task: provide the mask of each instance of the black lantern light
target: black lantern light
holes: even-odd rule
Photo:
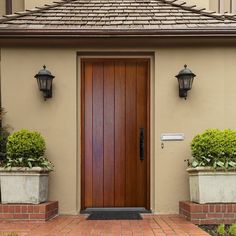
[[[51,74],[51,72],[47,70],[45,64],[42,69],[35,75],[35,77],[37,80],[38,86],[40,91],[42,91],[44,95],[44,99],[51,98],[52,96],[52,82],[55,77]]]
[[[176,77],[178,79],[179,87],[179,97],[187,98],[187,94],[188,90],[191,90],[194,78],[196,76],[188,67],[187,69],[187,65],[184,65],[184,69],[182,69]]]

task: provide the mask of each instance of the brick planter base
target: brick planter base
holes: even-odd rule
[[[221,224],[219,223],[229,224],[236,223],[236,204],[199,204],[187,201],[181,201],[179,204],[179,211],[180,215],[184,216],[185,218],[193,223],[198,225],[209,224]]]
[[[48,202],[36,205],[28,204],[0,204],[0,219],[3,220],[39,220],[46,221],[54,217],[58,214],[58,203],[59,202],[56,201],[52,202]]]

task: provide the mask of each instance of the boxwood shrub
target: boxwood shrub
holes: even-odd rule
[[[2,108],[0,108],[0,164],[6,157],[6,147],[7,141],[9,134],[9,130],[8,132],[9,126],[4,126],[3,124],[3,120],[6,113],[4,109]]]
[[[27,129],[23,129],[12,134],[8,137],[7,146],[6,145],[7,157],[4,164],[5,168],[12,167],[30,167],[28,168],[37,167],[41,167],[49,169],[53,168],[52,167],[52,163],[45,158],[44,156],[46,148],[45,141],[41,134],[39,132],[26,130]]]
[[[0,162],[4,160],[6,157],[6,146],[9,134],[9,133],[5,127],[0,127]]]
[[[191,144],[191,148],[193,160],[191,162],[191,166],[194,167],[202,166],[202,167],[225,168],[236,168],[236,131],[228,129],[224,130],[214,129],[209,129],[204,132],[194,137]]]

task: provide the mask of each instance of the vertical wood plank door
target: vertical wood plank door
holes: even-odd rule
[[[149,199],[150,195],[149,190],[149,102],[149,59],[100,59],[81,59],[82,97],[82,205],[82,209],[96,207],[144,207],[149,210]]]

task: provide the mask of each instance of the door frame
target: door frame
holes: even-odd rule
[[[151,131],[150,127],[151,123],[151,67],[152,59],[149,53],[149,56],[142,55],[138,56],[132,56],[126,55],[118,56],[108,55],[110,56],[103,55],[99,56],[93,54],[86,56],[86,54],[82,54],[85,56],[79,56],[78,64],[80,68],[79,72],[80,84],[80,118],[80,123],[81,131],[80,129],[81,136],[80,143],[81,147],[80,154],[80,167],[81,171],[80,178],[80,208],[81,211],[85,210],[85,204],[84,200],[85,194],[85,184],[84,179],[85,173],[84,156],[84,144],[85,146],[84,137],[84,119],[85,107],[84,96],[85,98],[84,83],[85,78],[84,75],[84,67],[83,65],[84,61],[88,61],[99,60],[103,61],[110,60],[114,60],[118,61],[120,60],[124,60],[128,61],[129,60],[146,61],[148,66],[147,85],[147,90],[148,88],[147,95],[147,144],[148,142],[147,151],[147,196],[146,209],[150,211],[151,199]]]

